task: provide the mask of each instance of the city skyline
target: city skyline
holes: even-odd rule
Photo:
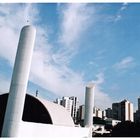
[[[140,31],[140,19],[139,15],[140,3],[111,3],[69,4],[63,4],[59,3],[53,4],[49,3],[39,4],[16,4],[0,4],[0,39],[1,43],[0,50],[0,92],[3,93],[8,92],[11,79],[12,70],[19,36],[19,32],[23,25],[32,24],[37,28],[37,33],[30,74],[28,88],[27,92],[35,95],[36,90],[38,90],[40,96],[52,100],[64,96],[77,96],[83,105],[85,98],[85,87],[87,83],[91,81],[96,84],[95,93],[95,105],[102,109],[110,107],[112,103],[126,98],[134,104],[134,109],[137,110],[137,99],[140,95],[140,87],[138,84],[140,81],[140,77],[139,73],[140,67],[139,61],[140,57],[139,47],[140,43],[139,39]]]

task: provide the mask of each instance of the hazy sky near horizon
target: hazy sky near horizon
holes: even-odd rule
[[[140,44],[140,3],[95,3],[73,4],[69,3],[65,4],[59,3],[53,3],[16,4],[0,4],[0,81],[0,93],[8,92],[11,78],[14,61],[18,42],[20,31],[23,26],[27,24],[27,20],[36,27],[37,31],[36,39],[28,87],[27,92],[35,95],[35,91],[38,89],[40,97],[46,98],[50,100],[54,100],[58,97],[67,96],[78,96],[81,105],[84,103],[85,89],[86,84],[91,81],[96,84],[95,93],[95,105],[103,109],[107,107],[111,107],[112,102],[118,102],[124,99],[127,99],[135,104],[135,110],[137,106],[137,99],[140,95],[140,85],[139,87],[140,79],[140,50],[139,52]]]

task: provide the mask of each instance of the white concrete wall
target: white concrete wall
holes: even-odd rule
[[[22,115],[23,111],[25,98],[27,85],[28,81],[32,56],[34,45],[36,33],[36,29],[32,26],[24,26],[22,29],[18,45],[14,67],[10,88],[7,104],[4,120],[4,122],[2,132],[2,136],[5,137],[15,137],[17,133],[19,124],[21,119],[22,119]]]
[[[85,116],[84,125],[87,127],[91,127],[93,124],[93,114],[94,100],[94,91],[95,85],[94,84],[90,84],[86,86],[85,102]]]
[[[79,127],[68,127],[56,125],[46,124],[37,123],[25,122],[22,121],[20,124],[18,135],[18,137],[80,137],[78,138],[88,137],[89,133],[89,128]]]

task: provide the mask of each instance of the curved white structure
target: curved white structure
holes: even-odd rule
[[[22,121],[23,110],[24,108],[24,102],[26,105],[25,99],[28,80],[31,62],[31,61],[35,39],[36,31],[34,27],[28,25],[28,26],[23,27],[23,28],[21,32],[16,57],[14,67],[10,89],[8,97],[7,105],[3,125],[2,132],[1,136],[4,137],[54,137],[64,137],[62,136],[69,137],[67,136],[76,137],[88,137],[90,132],[91,135],[90,129],[88,128],[75,127],[75,126],[71,117],[69,113],[63,107],[42,99],[40,101],[37,97],[34,103],[40,102],[41,104],[38,104],[38,110],[41,107],[41,109],[45,108],[46,112],[48,113],[49,117],[46,114],[40,114],[42,115],[46,115],[45,117],[47,117],[47,122],[50,117],[51,122],[50,124],[46,124],[37,121],[33,122],[32,121],[31,119],[34,119],[34,115],[29,119],[32,122]],[[29,108],[29,109],[32,108],[32,104]],[[87,103],[89,99],[87,97]],[[40,105],[44,106],[42,107]],[[35,110],[36,112],[36,107]],[[28,115],[28,110],[27,113]]]
[[[68,111],[62,106],[49,101],[43,99],[39,99],[40,102],[45,106],[51,117],[53,125],[57,125],[66,126],[73,127],[75,126],[72,118]]]
[[[53,138],[54,137],[76,137],[81,138],[88,137],[90,132],[90,128],[86,127],[75,126],[72,118],[69,112],[62,106],[46,100],[41,98],[37,98],[33,96],[26,93],[24,108],[22,119],[19,124],[18,127],[18,132],[16,133],[16,137],[22,138],[23,136],[24,138],[31,137],[35,138],[37,137],[41,137],[41,138],[45,137],[45,138],[49,137]],[[7,102],[8,94],[9,93],[1,95],[0,96],[0,114],[3,114],[5,111],[5,102]],[[1,129],[2,121],[4,120],[0,119],[0,129]]]
[[[32,26],[28,25],[28,26],[23,27],[21,31],[18,47],[15,62],[14,67],[11,84],[10,87],[9,95],[7,105],[4,121],[2,132],[2,137],[16,137],[16,136],[18,132],[18,128],[22,118],[22,116],[24,105],[26,91],[28,80],[31,62],[35,38],[36,33],[36,29]]]

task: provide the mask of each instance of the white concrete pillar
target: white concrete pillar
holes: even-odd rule
[[[12,78],[10,88],[7,105],[5,115],[3,127],[2,132],[2,137],[16,137],[18,133],[19,122],[20,123],[22,119],[22,117],[26,92],[29,74],[32,56],[34,44],[35,40],[36,30],[33,26],[27,25],[28,26],[24,26],[21,31],[17,51]]]
[[[86,127],[90,127],[91,131],[89,135],[90,136],[92,136],[92,132],[93,120],[93,114],[94,100],[94,91],[95,85],[91,83],[92,84],[87,85],[86,87],[85,102],[85,111],[84,126]]]

